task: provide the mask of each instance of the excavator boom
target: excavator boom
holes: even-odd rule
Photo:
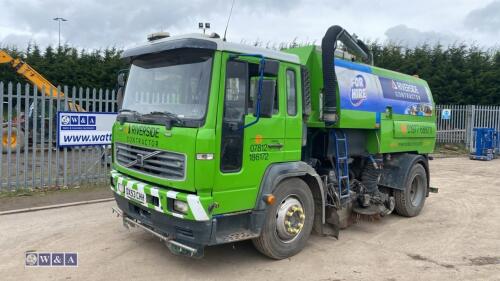
[[[53,85],[45,78],[30,66],[26,63],[20,59],[16,58],[16,59],[13,58],[3,50],[0,50],[0,63],[10,63],[16,72],[24,77],[28,80],[35,86],[37,87],[39,91],[46,91],[46,95],[49,96],[57,97],[57,91],[55,86]],[[59,97],[64,97],[64,93],[60,92]]]
[[[65,96],[63,92],[58,92],[56,87],[29,65],[25,62],[18,58],[14,59],[9,54],[2,50],[0,50],[0,64],[9,63],[14,69],[17,73],[21,75],[33,84],[39,91],[44,93],[47,96],[55,98],[61,98]],[[82,107],[78,105],[68,101],[68,105],[71,111],[85,111]]]
[[[4,51],[2,50],[0,50],[0,64],[9,63],[13,61],[13,58]]]

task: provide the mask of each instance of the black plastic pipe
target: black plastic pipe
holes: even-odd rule
[[[323,76],[323,96],[324,100],[323,105],[323,120],[328,123],[333,123],[337,121],[336,100],[336,95],[337,79],[335,73],[334,61],[335,51],[337,47],[337,41],[341,41],[346,48],[362,58],[366,62],[373,65],[373,58],[372,54],[365,44],[360,40],[354,38],[346,31],[341,27],[336,25],[330,27],[325,34],[322,40],[322,54]]]

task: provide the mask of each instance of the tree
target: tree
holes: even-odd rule
[[[369,44],[374,56],[375,65],[384,68],[405,73],[411,75],[417,75],[427,81],[432,91],[436,103],[445,104],[500,104],[500,53],[498,49],[485,50],[477,46],[468,46],[464,44],[457,44],[446,47],[439,44],[433,46],[426,44],[411,48],[395,44],[381,44],[375,41]],[[92,50],[78,49],[65,45],[55,49],[49,45],[43,52],[37,44],[29,44],[25,52],[12,48],[6,50],[14,57],[19,57],[28,63],[55,85],[62,85],[103,89],[115,89],[118,71],[128,68],[128,64],[120,59],[121,50],[114,48]],[[0,81],[9,82],[25,82],[10,66],[0,65]],[[298,43],[295,38],[292,42],[279,44],[280,48],[310,45],[314,43]],[[254,44],[263,45],[258,39]],[[266,46],[276,46],[267,42]]]
[[[76,48],[65,45],[55,49],[51,46],[46,47],[43,53],[38,45],[34,44],[29,44],[25,52],[12,48],[6,50],[13,58],[20,58],[24,60],[52,83],[57,86],[73,86],[95,88],[103,88],[111,89],[116,86],[116,78],[117,72],[121,69],[127,68],[129,65],[120,59],[121,51],[114,48],[109,48],[103,51],[99,50],[88,51],[84,49],[79,52]],[[0,81],[17,83],[20,82],[27,82],[21,76],[17,75],[13,69],[7,65],[0,65]]]

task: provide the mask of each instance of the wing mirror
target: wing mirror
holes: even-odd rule
[[[276,78],[262,78],[262,91],[261,93],[260,104],[258,99],[259,87],[259,82],[260,78],[256,76],[256,79],[252,79],[251,91],[253,99],[254,116],[259,116],[265,118],[271,118],[273,114],[274,106],[276,91]]]
[[[126,83],[125,74],[125,73],[121,72],[123,73],[119,73],[117,77],[117,82],[119,87],[124,87]]]
[[[244,129],[257,123],[261,117],[265,118],[269,118],[273,115],[277,78],[279,71],[279,61],[264,58],[262,55],[256,54],[242,54],[240,55],[236,55],[232,58],[251,57],[260,58],[259,69],[259,76],[252,77],[251,81],[250,94],[253,102],[254,114],[257,118],[250,123],[245,125]]]

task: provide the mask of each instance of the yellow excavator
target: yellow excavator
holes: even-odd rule
[[[11,57],[7,52],[0,50],[0,64],[8,64],[19,74],[26,79],[38,89],[38,91],[51,99],[57,101],[64,97],[64,93],[60,91],[58,95],[57,88],[38,72],[25,62],[18,58]],[[22,125],[18,129],[13,119],[8,121],[12,123],[11,128],[10,137],[8,130],[8,122],[2,123],[2,140],[1,144],[3,153],[5,153],[9,150],[14,151],[19,147],[22,151],[24,147],[24,133],[22,129],[26,127]],[[72,102],[69,99],[68,104],[69,111],[84,112],[85,110],[77,104]],[[40,125],[46,125],[44,121],[53,122],[53,120],[44,120],[48,118],[45,113],[41,113],[40,117],[42,118]],[[16,116],[16,118],[21,118],[19,123],[27,121],[25,117],[26,113],[21,116]],[[4,102],[2,99],[2,107]]]

